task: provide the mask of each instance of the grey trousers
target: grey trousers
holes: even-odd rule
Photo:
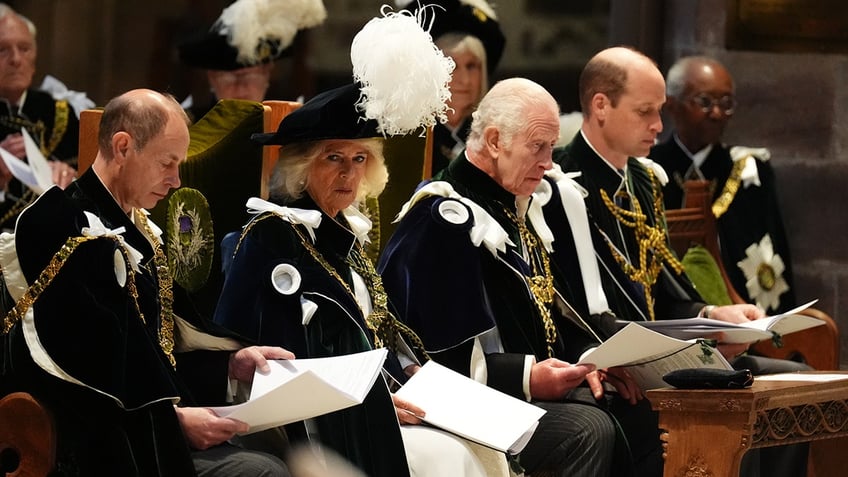
[[[542,417],[533,436],[519,456],[519,462],[529,474],[543,473],[547,475],[553,474],[559,477],[605,477],[610,475],[616,438],[615,426],[609,416],[599,408],[590,405],[568,402],[536,402],[532,403],[548,411]]]
[[[290,473],[282,460],[275,456],[262,452],[247,450],[240,447],[225,443],[206,450],[192,452],[192,457],[198,477],[290,477]]]

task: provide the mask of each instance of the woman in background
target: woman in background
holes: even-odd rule
[[[501,58],[505,44],[505,40],[494,11],[485,0],[430,0],[426,2],[413,2],[406,7],[424,16],[424,25],[432,24],[429,31],[436,45],[456,63],[449,86],[451,97],[447,104],[447,123],[436,123],[433,130],[433,158],[432,171],[434,175],[443,169],[464,150],[473,111],[488,90],[490,79]]]

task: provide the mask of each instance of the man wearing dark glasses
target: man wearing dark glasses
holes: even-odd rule
[[[685,204],[683,183],[687,180],[707,180],[712,182],[713,212],[717,220],[723,262],[735,289],[748,302],[757,304],[769,314],[787,311],[796,305],[788,244],[778,202],[774,172],[768,161],[771,153],[765,148],[732,147],[721,142],[722,135],[737,106],[734,81],[727,69],[717,60],[702,55],[680,58],[667,73],[667,100],[665,110],[674,123],[674,132],[669,139],[651,150],[650,157],[663,166],[670,178],[663,191],[666,210],[680,208]]]

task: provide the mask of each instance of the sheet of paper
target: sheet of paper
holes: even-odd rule
[[[824,321],[811,316],[797,314],[801,311],[813,305],[818,300],[814,300],[810,302],[781,314],[773,316],[763,319],[741,324],[741,326],[773,332],[783,335],[816,326],[824,325]]]
[[[699,343],[676,339],[643,327],[639,323],[631,322],[583,358],[576,364],[594,364],[597,368],[625,367],[643,390],[668,386],[661,378],[669,372],[680,369],[701,368],[732,369],[730,365],[717,350],[711,348],[707,350]]]
[[[699,318],[661,320],[649,322],[637,322],[642,326],[672,337],[685,340],[696,338],[704,338],[719,332],[725,333],[722,342],[729,343],[751,343],[772,338],[772,332],[782,335],[825,324],[822,320],[809,316],[797,314],[813,304],[818,300],[814,300],[782,314],[767,317],[740,324],[733,324],[713,319]],[[620,322],[623,327],[626,322]]]
[[[271,370],[268,374],[255,373],[251,397],[246,403],[229,406],[211,408],[217,415],[244,421],[251,426],[247,434],[336,411],[361,403],[379,376],[387,353],[384,348],[366,352],[327,358],[268,361]]]
[[[4,148],[0,147],[0,156],[13,176],[19,180],[22,183],[40,195],[43,191],[39,185],[37,180],[29,164],[19,159]]]
[[[27,131],[22,128],[21,131],[24,141],[25,151],[27,158],[26,162],[16,157],[5,149],[0,148],[0,156],[7,166],[13,176],[36,193],[39,195],[53,185],[52,178],[52,171],[46,159],[35,142]]]
[[[826,373],[780,373],[782,374],[777,374],[758,376],[755,377],[755,381],[786,381],[809,382],[828,382],[848,379],[848,374]]]
[[[707,338],[719,332],[724,333],[723,341],[729,343],[749,343],[772,338],[772,334],[764,329],[748,328],[716,320],[704,318],[690,318],[688,319],[681,319],[661,320],[649,322],[638,322],[639,325],[677,339],[686,340],[698,338]]]
[[[530,438],[545,410],[505,394],[453,371],[431,360],[421,367],[399,391],[396,395],[422,408],[426,413],[424,421],[435,426],[502,452],[519,453]]]
[[[39,188],[44,191],[54,185],[52,178],[52,171],[47,160],[36,143],[24,127],[21,131],[24,141],[26,154],[28,162]]]

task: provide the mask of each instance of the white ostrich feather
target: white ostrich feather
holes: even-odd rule
[[[480,10],[493,20],[497,20],[497,16],[493,7],[490,3],[485,0],[461,0],[461,2],[472,6]]]
[[[355,37],[351,46],[351,57],[354,79],[362,85],[362,96],[356,106],[367,119],[376,119],[384,135],[401,135],[410,133],[423,126],[433,126],[436,120],[446,122],[446,101],[451,97],[448,86],[455,63],[435,46],[429,34],[423,30],[417,18],[407,11],[393,12],[385,4],[381,11],[384,16],[371,19]]]
[[[228,42],[239,51],[238,60],[245,64],[252,64],[261,60],[256,46],[263,40],[279,40],[279,50],[284,49],[291,45],[297,32],[301,29],[317,26],[326,19],[326,10],[321,0],[238,0],[224,10],[213,28],[217,28],[220,33],[228,36]]]
[[[467,4],[477,8],[484,12],[488,17],[494,20],[497,20],[497,16],[493,7],[487,0],[461,0],[461,3]],[[428,5],[428,0],[396,0],[395,4],[397,8],[407,8],[419,3],[424,6]]]

